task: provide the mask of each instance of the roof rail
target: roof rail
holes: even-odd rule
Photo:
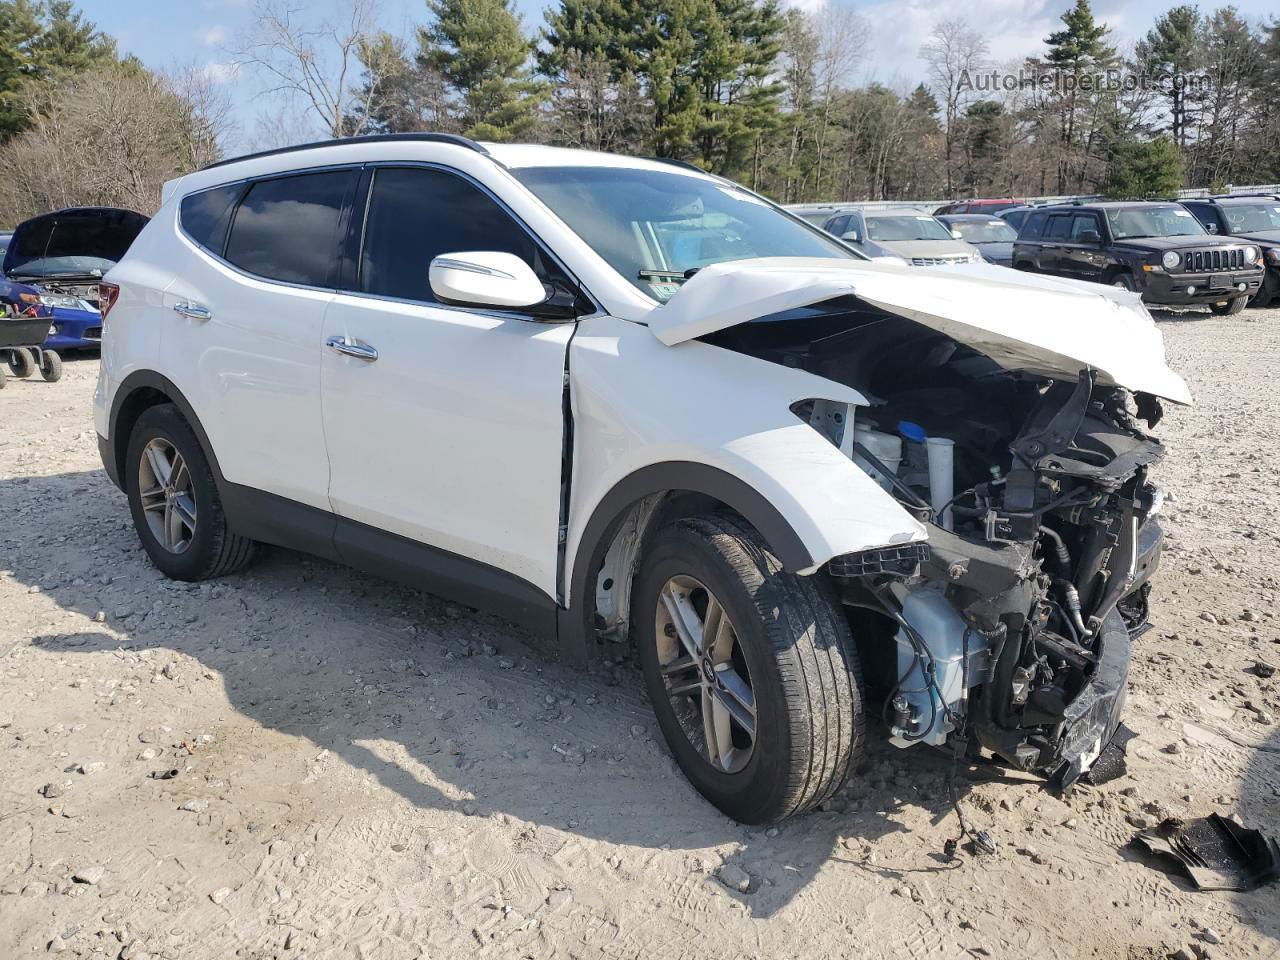
[[[225,159],[207,165],[201,169],[206,170],[244,161],[322,147],[361,143],[394,142],[434,142],[449,143],[470,149],[487,156],[490,154],[484,146],[468,138],[453,134],[429,132],[412,133],[379,134],[312,142],[268,150]]]
[[[649,157],[652,161],[676,166],[695,171],[702,174],[712,176],[716,176],[703,168],[691,162],[675,158],[661,157]]]
[[[1280,199],[1280,196],[1275,193],[1263,192],[1253,192],[1249,193],[1219,194],[1209,196],[1205,198],[1196,198],[1196,199],[1219,200],[1224,199],[1247,198],[1257,198]]]

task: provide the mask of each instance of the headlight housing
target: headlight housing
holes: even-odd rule
[[[1246,247],[1244,250],[1244,258],[1245,262],[1250,264],[1255,263],[1258,257],[1258,249],[1254,247]]]
[[[1174,251],[1167,251],[1162,255],[1161,262],[1164,268],[1171,270],[1177,267],[1181,261],[1181,255]]]
[[[42,304],[49,307],[78,308],[80,305],[80,300],[76,297],[63,294],[42,293],[39,298]]]

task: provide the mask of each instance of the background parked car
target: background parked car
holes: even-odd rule
[[[936,217],[954,233],[959,233],[962,239],[976,247],[986,261],[1005,266],[1012,266],[1013,242],[1017,237],[1017,231],[1012,225],[999,217],[987,214],[950,214]]]
[[[1020,231],[1027,217],[1037,208],[1030,205],[1022,205],[1013,207],[998,211],[994,214],[1007,222],[1013,227],[1015,231]]]
[[[1104,283],[1136,291],[1149,303],[1176,305],[1208,305],[1215,314],[1237,314],[1260,288],[1263,272],[1258,245],[1208,234],[1194,216],[1177,202],[1114,202],[1108,203],[1054,205],[1038,209],[1027,218],[1014,245],[1014,267],[1018,269]]]
[[[946,204],[933,211],[933,215],[978,213],[995,214],[1002,210],[1019,206],[1020,202],[1010,198],[1002,199],[979,199],[964,201],[959,201]]]
[[[98,301],[98,283],[105,272],[117,264],[149,218],[133,211],[102,207],[70,208],[34,217],[17,226],[3,258],[3,273],[8,279],[38,287],[43,305],[53,308],[52,330],[44,345],[51,349],[98,348],[101,338],[101,320]]]
[[[1221,236],[1232,236],[1257,243],[1261,250],[1265,267],[1263,284],[1249,304],[1255,307],[1267,307],[1280,295],[1280,196],[1260,195],[1250,196],[1218,197],[1184,201],[1183,205],[1196,217],[1209,233]]]
[[[1,263],[13,236],[11,232],[4,232],[0,234],[0,261]]]
[[[856,250],[872,257],[897,256],[916,266],[933,266],[981,262],[982,257],[977,248],[955,237],[944,223],[929,215],[882,211],[872,212],[852,211],[830,218],[823,226],[824,230],[839,238]]]

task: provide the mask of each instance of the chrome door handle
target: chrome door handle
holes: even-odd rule
[[[176,313],[189,318],[197,320],[206,321],[212,318],[210,309],[199,304],[186,301],[180,301],[174,304],[173,309]]]
[[[372,362],[378,359],[378,351],[371,345],[356,341],[344,336],[331,336],[325,340],[326,346],[341,354]]]

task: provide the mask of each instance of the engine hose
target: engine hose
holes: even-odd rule
[[[1039,528],[1040,533],[1050,541],[1053,545],[1056,560],[1064,576],[1070,576],[1072,569],[1071,557],[1060,535],[1050,527],[1041,524]]]
[[[1083,620],[1081,601],[1077,590],[1074,585],[1065,580],[1057,580],[1056,584],[1062,591],[1067,612],[1082,641],[1091,639],[1092,633],[1086,626]]]

